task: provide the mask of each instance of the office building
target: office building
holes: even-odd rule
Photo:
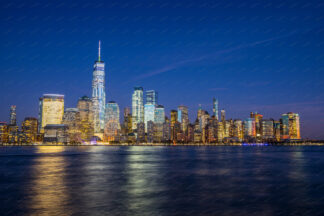
[[[99,41],[98,55],[98,59],[94,64],[93,76],[92,85],[92,105],[94,129],[94,133],[96,133],[99,137],[101,132],[102,135],[104,129],[105,123],[105,107],[106,103],[105,84],[105,64],[101,59],[101,42]]]
[[[114,101],[109,101],[106,106],[105,122],[104,137],[104,141],[117,141],[119,140],[120,124],[120,112],[118,104]]]
[[[141,87],[135,87],[132,96],[132,128],[133,130],[137,128],[137,124],[140,123],[144,123],[144,114],[143,95],[143,88]]]
[[[44,127],[49,124],[62,124],[62,122],[64,111],[64,95],[56,94],[44,94],[39,100],[39,131],[40,133],[44,133]]]

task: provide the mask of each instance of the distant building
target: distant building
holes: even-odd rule
[[[40,133],[44,133],[44,127],[48,124],[61,124],[64,112],[64,95],[56,94],[44,94],[39,100],[39,129]]]
[[[290,112],[289,113],[283,114],[281,120],[281,125],[282,131],[281,136],[282,134],[282,139],[301,139],[300,132],[300,121],[299,114]]]
[[[113,101],[109,101],[107,105],[106,106],[105,125],[104,136],[104,141],[118,141],[119,139],[120,123],[120,114],[119,107],[117,103]]]
[[[224,122],[226,121],[225,111],[223,108],[221,111],[221,121]]]
[[[242,141],[244,137],[243,124],[242,120],[236,119],[238,120],[234,120],[234,137],[237,137],[239,141]]]
[[[8,126],[6,122],[0,122],[0,144],[7,143],[8,143]]]
[[[165,121],[165,111],[163,106],[161,105],[157,105],[156,109],[155,107],[154,123],[159,124],[163,124]]]
[[[78,99],[77,108],[79,112],[80,117],[79,119],[78,126],[80,133],[81,142],[86,141],[90,141],[92,136],[94,135],[94,129],[93,116],[92,105],[92,101],[89,97],[85,96],[82,97]]]
[[[143,88],[141,87],[135,87],[134,90],[132,97],[132,128],[133,130],[137,128],[137,124],[140,123],[144,123],[144,114],[143,95]]]
[[[244,122],[244,135],[246,139],[256,138],[254,137],[256,137],[256,133],[255,120],[254,118],[247,118]]]
[[[267,140],[274,140],[274,120],[272,119],[262,119],[260,124],[261,126],[261,131],[262,139],[266,141]]]
[[[187,107],[182,105],[183,106],[178,106],[178,121],[181,125],[181,130],[185,133],[187,131],[188,123],[189,125],[188,109]]]
[[[218,121],[219,120],[218,107],[218,100],[214,98],[213,99],[213,115],[214,115],[216,120]]]
[[[256,112],[255,113],[251,112],[250,114],[250,118],[254,119],[255,123],[256,137],[256,138],[261,139],[262,134],[261,127],[261,122],[263,117],[264,116]]]
[[[16,114],[16,106],[14,105],[13,104],[10,108],[10,125],[17,125]]]
[[[63,124],[47,124],[44,128],[44,143],[61,144],[68,144],[69,142],[68,126]]]
[[[37,141],[38,125],[38,119],[33,117],[26,117],[22,123],[22,132],[26,137],[26,142],[33,142]]]
[[[144,116],[145,130],[147,133],[147,127],[148,129],[147,123],[150,121],[154,122],[155,116],[155,105],[153,104],[145,104],[144,107]]]
[[[178,118],[178,114],[177,110],[171,110],[171,126],[172,126],[177,122]]]

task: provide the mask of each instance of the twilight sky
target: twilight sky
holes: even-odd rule
[[[10,105],[16,104],[18,120],[22,121],[26,116],[38,116],[38,99],[44,93],[57,93],[64,94],[66,107],[75,107],[79,97],[86,95],[91,96],[92,66],[97,57],[98,40],[102,40],[102,58],[106,63],[106,85],[107,101],[114,100],[119,104],[122,112],[123,108],[131,105],[131,96],[134,86],[142,86],[146,90],[155,89],[159,94],[159,103],[165,106],[168,113],[179,105],[187,105],[189,109],[190,119],[194,120],[199,103],[206,111],[212,112],[212,97],[218,98],[220,108],[225,108],[227,118],[248,118],[251,111],[257,111],[263,114],[265,118],[279,119],[281,114],[291,111],[299,113],[301,118],[301,135],[305,138],[324,138],[324,17],[324,1],[270,1],[264,4],[259,1],[173,1],[137,1],[133,0],[125,1],[30,1],[2,0],[0,6],[0,121],[8,121]]]

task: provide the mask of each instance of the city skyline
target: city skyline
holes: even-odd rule
[[[312,2],[305,10],[302,6],[304,1],[297,1],[294,8],[290,9],[291,3],[284,3],[280,9],[270,4],[267,8],[257,4],[253,9],[250,4],[239,6],[245,10],[241,13],[235,3],[227,8],[225,4],[206,1],[206,4],[199,3],[199,8],[194,1],[176,8],[168,1],[165,9],[159,7],[159,3],[152,3],[152,7],[145,7],[138,11],[132,2],[116,4],[112,6],[100,2],[100,8],[88,5],[87,18],[81,19],[84,10],[67,13],[69,6],[64,4],[61,8],[65,14],[57,15],[41,5],[24,5],[30,10],[22,12],[18,4],[5,3],[1,8],[1,26],[7,30],[0,33],[1,45],[1,76],[4,81],[0,88],[5,94],[1,94],[0,119],[8,121],[9,109],[11,105],[17,105],[17,119],[20,124],[26,116],[38,117],[38,98],[45,93],[56,93],[65,95],[65,107],[76,107],[78,98],[84,95],[91,97],[92,61],[97,59],[96,48],[97,40],[102,39],[103,61],[107,64],[106,69],[107,101],[116,101],[120,108],[120,114],[125,106],[131,107],[131,94],[134,86],[144,86],[144,91],[154,89],[159,93],[159,101],[165,108],[165,113],[169,116],[171,110],[183,104],[188,107],[190,122],[194,121],[199,104],[211,114],[213,96],[219,100],[219,111],[225,108],[227,117],[244,119],[249,117],[250,112],[258,112],[269,118],[279,119],[283,113],[291,111],[301,115],[301,133],[303,138],[312,138],[323,139],[324,116],[323,59],[321,37],[323,39],[321,7],[316,8],[316,1]],[[272,17],[271,22],[267,19],[272,9],[277,9],[278,15]],[[119,11],[126,19],[115,19]],[[98,17],[97,10],[108,12]],[[211,14],[209,6],[219,12]],[[82,31],[80,25],[90,26]],[[177,12],[182,12],[180,18]],[[255,15],[261,18],[255,20]],[[166,9],[169,13],[165,15]]]

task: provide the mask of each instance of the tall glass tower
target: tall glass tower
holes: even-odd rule
[[[141,87],[135,87],[132,96],[132,119],[133,117],[132,124],[132,128],[135,129],[137,128],[137,124],[140,123],[144,123],[144,114],[143,95],[143,88]]]
[[[92,88],[92,98],[93,108],[94,128],[94,132],[97,133],[103,133],[105,120],[105,103],[106,99],[105,90],[105,64],[101,59],[101,42],[99,41],[98,57],[98,61],[95,61],[93,73]]]
[[[213,113],[217,121],[219,120],[218,111],[218,100],[214,98],[213,99]]]

